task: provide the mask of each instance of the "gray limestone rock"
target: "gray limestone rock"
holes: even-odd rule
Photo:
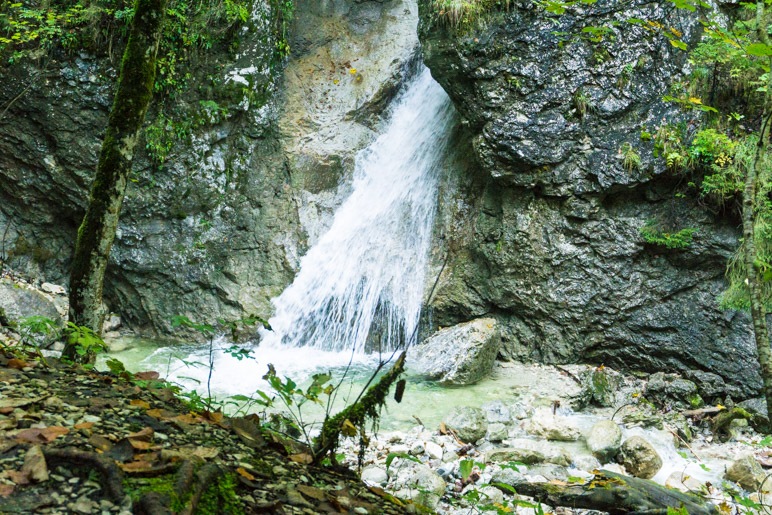
[[[466,385],[478,382],[492,370],[501,342],[496,320],[491,318],[482,318],[440,330],[418,345],[409,350],[408,363],[412,369],[446,385]]]
[[[482,438],[486,435],[488,424],[483,411],[479,408],[467,407],[457,407],[445,419],[445,423],[447,427],[455,431],[460,439],[465,442],[473,443]]]
[[[604,463],[611,461],[619,451],[622,439],[622,434],[621,430],[617,424],[610,420],[603,420],[595,423],[586,436],[587,447],[597,459]]]
[[[645,479],[651,479],[659,471],[663,464],[662,459],[652,445],[640,436],[633,436],[625,441],[620,448],[619,461],[631,475]]]
[[[448,92],[468,128],[469,175],[454,179],[457,190],[438,212],[450,255],[427,311],[434,326],[446,326],[493,313],[499,322],[502,340],[501,355],[508,359],[560,363],[583,361],[605,364],[616,369],[676,372],[695,382],[707,398],[718,396],[746,397],[760,387],[751,336],[747,315],[719,309],[716,298],[724,289],[724,267],[738,245],[737,225],[702,208],[688,198],[673,200],[673,180],[661,158],[654,157],[653,142],[641,138],[642,127],[651,133],[664,122],[689,122],[677,106],[662,101],[662,93],[683,76],[687,55],[667,44],[653,45],[645,29],[624,23],[631,16],[679,27],[686,42],[696,41],[701,31],[698,17],[669,9],[662,3],[637,0],[621,5],[610,0],[602,0],[557,19],[524,1],[487,14],[485,23],[460,31],[440,22],[428,3],[421,12],[419,29],[425,60],[438,82]],[[639,230],[651,220],[668,230],[697,228],[692,245],[682,250],[670,250],[646,243]],[[593,45],[577,35],[587,26],[613,26],[614,42]],[[642,159],[639,167],[625,168],[620,148],[630,144]]]
[[[560,441],[575,441],[581,438],[581,432],[571,420],[559,415],[553,414],[552,410],[547,408],[540,408],[535,411],[533,416],[525,424],[525,430],[529,433],[549,440]]]
[[[746,456],[735,461],[730,465],[725,474],[725,479],[735,482],[745,489],[752,492],[758,491],[764,483],[764,491],[768,492],[772,490],[772,485],[769,480],[765,482],[767,474],[753,456]]]

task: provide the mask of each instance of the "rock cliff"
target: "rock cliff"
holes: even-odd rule
[[[157,103],[148,114],[148,148],[170,146],[161,162],[144,150],[136,159],[134,177],[126,198],[106,280],[106,302],[130,327],[150,336],[170,333],[169,318],[180,313],[196,320],[234,319],[252,313],[268,318],[271,300],[292,280],[300,256],[323,229],[350,179],[355,153],[371,140],[384,110],[416,58],[417,9],[413,1],[394,0],[387,2],[337,0],[323,3],[298,0],[288,38],[291,52],[290,64],[275,61],[276,39],[270,28],[274,15],[269,2],[255,2],[251,19],[238,29],[238,50],[216,49],[190,67],[196,87],[165,101],[166,112]],[[39,60],[1,68],[0,126],[0,260],[41,280],[65,283],[77,227],[82,217],[112,97],[120,48],[107,55],[48,53]]]
[[[432,325],[445,326],[482,316],[495,316],[500,324],[504,358],[557,363],[587,361],[631,370],[678,371],[697,382],[708,397],[726,394],[747,395],[760,386],[747,316],[718,308],[717,295],[724,289],[724,266],[737,244],[736,224],[711,214],[693,199],[674,195],[677,181],[653,155],[651,142],[641,135],[667,122],[693,124],[693,115],[661,100],[673,83],[683,78],[687,56],[651,27],[674,28],[689,42],[699,36],[698,19],[665,3],[600,1],[555,18],[530,2],[510,2],[509,8],[483,13],[479,21],[464,19],[457,25],[438,3],[422,2],[419,32],[426,64],[454,102],[470,132],[476,173],[460,180],[454,204],[443,206],[448,257],[427,314]],[[687,249],[672,250],[645,243],[639,230],[651,222],[670,229],[695,228],[694,241]],[[604,38],[589,37],[583,27],[605,27]],[[625,147],[634,150],[641,162],[624,162]],[[631,17],[651,21],[649,28],[627,22]]]

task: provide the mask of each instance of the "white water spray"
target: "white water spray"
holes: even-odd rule
[[[229,346],[223,339],[215,342],[211,388],[216,395],[235,395],[269,387],[261,378],[270,362],[279,372],[301,383],[317,372],[339,369],[367,377],[382,353],[410,344],[418,324],[425,283],[425,275],[438,194],[438,180],[455,118],[451,104],[446,94],[424,68],[394,102],[390,120],[381,136],[357,156],[351,194],[336,211],[330,228],[302,259],[296,280],[274,301],[276,313],[269,321],[274,330],[261,332],[262,339],[254,354],[257,361],[250,359],[240,360],[223,350]],[[143,361],[146,366],[166,371],[167,378],[187,388],[200,390],[209,381],[208,348],[160,348]],[[186,355],[184,360],[175,359],[181,354]]]
[[[273,302],[277,310],[269,322],[274,332],[263,331],[261,348],[292,347],[310,347],[321,350],[361,353],[372,351],[386,352],[410,343],[418,323],[425,281],[425,271],[436,207],[438,177],[453,121],[453,111],[446,95],[425,69],[420,72],[397,100],[385,132],[357,156],[351,195],[335,213],[331,227],[308,252],[300,264],[300,270],[294,282]]]

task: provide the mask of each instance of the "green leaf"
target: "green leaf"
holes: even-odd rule
[[[772,56],[772,47],[766,44],[762,43],[751,43],[745,47],[745,51],[748,55],[757,56]]]
[[[669,41],[671,45],[679,49],[686,51],[688,47],[687,46],[683,41],[676,39],[670,39]]]
[[[462,479],[462,480],[466,481],[469,477],[473,469],[474,465],[474,461],[469,459],[465,460],[462,460],[459,465],[459,473]]]

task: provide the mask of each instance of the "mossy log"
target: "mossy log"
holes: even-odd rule
[[[626,476],[608,471],[597,472],[592,480],[584,484],[570,485],[550,483],[518,483],[513,486],[518,494],[532,497],[539,502],[550,505],[604,511],[612,515],[629,514],[666,515],[669,508],[684,508],[691,515],[717,515],[719,512],[716,506],[699,497],[668,488],[648,480]]]
[[[320,434],[314,441],[313,450],[314,462],[318,463],[326,456],[333,453],[338,445],[339,438],[345,423],[348,428],[352,426],[361,430],[368,420],[376,421],[389,394],[391,385],[395,383],[404,370],[406,353],[403,352],[388,372],[383,375],[361,398],[334,416],[325,420]]]
[[[120,75],[94,179],[91,188],[88,207],[83,221],[79,229],[70,277],[69,320],[76,325],[88,327],[97,334],[101,334],[104,315],[102,311],[102,293],[104,276],[113,242],[140,129],[153,94],[157,53],[161,36],[167,0],[136,0],[134,17],[126,49],[122,59]],[[76,352],[75,345],[67,343],[63,355],[74,361],[91,361],[91,356],[80,357]]]

